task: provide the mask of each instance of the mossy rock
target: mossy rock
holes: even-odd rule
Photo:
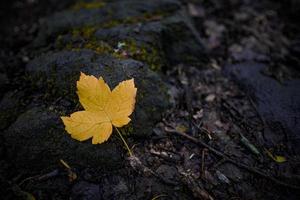
[[[147,1],[133,0],[127,1],[108,2],[104,5],[93,8],[88,8],[84,6],[78,9],[71,9],[59,12],[47,18],[42,22],[38,36],[34,43],[36,47],[37,46],[42,46],[46,45],[50,38],[56,38],[58,34],[60,34],[72,29],[87,26],[109,27],[114,26],[120,24],[125,24],[137,23],[150,20],[152,15],[165,15],[173,12],[180,8],[180,2],[176,0],[155,0]]]
[[[204,48],[193,33],[193,26],[186,12],[181,10],[167,17],[154,21],[131,24],[119,24],[113,27],[108,28],[93,26],[85,26],[74,29],[65,34],[59,35],[54,46],[58,49],[78,50],[84,48],[92,50],[100,54],[105,54],[112,55],[117,58],[131,58],[145,63],[154,71],[161,72],[162,70],[179,63],[199,64],[206,59]]]
[[[128,1],[124,0],[119,2],[115,1],[105,3],[105,5],[99,5],[93,1],[83,1],[77,9],[72,9],[57,13],[47,18],[41,26],[38,36],[34,43],[35,45],[34,53],[38,55],[43,50],[35,47],[47,46],[52,48],[56,51],[89,49],[97,52],[95,53],[112,55],[117,58],[131,58],[145,63],[154,71],[160,71],[176,64],[185,63],[196,65],[201,65],[206,58],[204,46],[201,44],[201,40],[188,14],[179,1],[175,0],[162,0],[142,1],[138,0]],[[117,45],[121,43],[125,44],[121,50]]]
[[[153,71],[160,71],[162,67],[166,67],[175,65],[179,63],[199,64],[201,62],[206,60],[205,49],[201,42],[200,36],[194,31],[195,29],[192,22],[189,18],[187,13],[183,10],[179,10],[171,15],[163,18],[159,20],[135,24],[127,25],[121,24],[111,28],[101,28],[95,29],[93,34],[89,36],[97,41],[107,41],[112,46],[117,46],[118,42],[125,42],[124,50],[134,59],[147,63]]]
[[[61,159],[62,159],[70,165],[74,167],[89,166],[105,169],[107,168],[113,169],[120,168],[122,163],[121,144],[115,140],[112,139],[105,143],[100,145],[92,145],[90,141],[82,142],[75,141],[65,132],[59,114],[51,111],[44,107],[35,107],[18,116],[18,118],[4,133],[5,142],[7,151],[7,157],[14,162],[16,168],[24,173],[32,174],[41,172],[41,170],[47,172],[58,167]]]
[[[136,86],[138,90],[137,95],[136,107],[134,112],[131,117],[133,122],[127,128],[130,135],[143,137],[151,134],[153,126],[160,120],[161,115],[168,105],[168,98],[166,94],[166,87],[158,75],[150,70],[148,66],[140,62],[129,59],[124,59],[120,60],[110,56],[99,55],[92,51],[88,50],[80,50],[76,51],[63,51],[55,53],[49,53],[41,56],[35,59],[28,64],[26,69],[28,78],[32,80],[32,84],[36,84],[39,92],[51,97],[49,101],[54,101],[60,99],[72,102],[78,103],[78,99],[76,95],[76,81],[79,79],[80,71],[97,77],[102,76],[112,89],[121,81],[134,78]],[[61,109],[61,113],[68,114],[81,109],[74,107]],[[43,103],[48,103],[43,100]]]

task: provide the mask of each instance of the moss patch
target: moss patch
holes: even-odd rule
[[[65,49],[69,50],[76,51],[83,49],[89,49],[99,54],[104,54],[111,55],[116,58],[120,59],[124,59],[131,58],[145,63],[149,66],[151,70],[156,71],[160,71],[165,62],[164,57],[160,50],[151,45],[141,43],[133,39],[129,39],[117,42],[125,44],[121,47],[117,49],[118,43],[109,41],[98,40],[94,35],[97,30],[95,26],[87,26],[85,27],[77,28],[70,31],[69,37],[71,36],[65,44],[63,41],[63,36],[59,35],[56,41],[58,49]]]
[[[162,67],[163,63],[163,59],[159,52],[159,50],[155,48],[148,45],[148,46],[144,44],[138,44],[135,40],[131,39],[131,40],[124,41],[124,47],[120,50],[118,52],[114,52],[114,56],[121,58],[127,58],[127,57],[135,59],[145,63],[149,66],[151,70],[156,71],[160,71]]]
[[[108,54],[112,55],[114,51],[113,47],[106,42],[101,40],[97,40],[94,34],[96,30],[96,27],[92,26],[87,26],[85,27],[84,27],[73,29],[67,35],[67,40],[64,39],[65,36],[59,35],[56,40],[56,44],[57,48],[62,49],[77,51],[83,49],[89,49],[99,54]]]
[[[160,10],[153,11],[144,13],[140,15],[136,16],[132,16],[121,19],[113,19],[113,10],[108,10],[110,14],[112,19],[100,24],[90,25],[73,29],[69,31],[68,35],[70,36],[65,42],[63,35],[59,35],[56,40],[56,45],[58,49],[65,49],[69,50],[76,51],[83,49],[88,49],[93,51],[99,54],[106,54],[114,56],[116,58],[121,59],[132,58],[139,61],[143,62],[149,65],[150,69],[154,71],[160,71],[165,63],[166,62],[164,54],[160,49],[160,48],[154,45],[142,43],[133,39],[129,39],[121,41],[105,41],[97,39],[95,35],[96,30],[103,28],[111,28],[120,25],[125,25],[141,23],[159,20],[163,18],[172,14],[172,12],[164,12]],[[99,8],[103,7],[106,3],[97,1],[95,2],[86,2],[80,1],[72,7],[73,10],[86,9],[92,9]],[[125,46],[121,49],[117,48],[119,42],[125,43]]]

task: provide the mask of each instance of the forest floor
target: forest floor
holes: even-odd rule
[[[152,135],[146,139],[127,137],[127,141],[135,157],[128,157],[126,149],[122,149],[122,157],[124,161],[119,169],[99,175],[99,171],[89,167],[77,169],[69,162],[70,167],[58,163],[55,170],[42,173],[33,177],[26,177],[26,174],[16,174],[9,170],[14,161],[1,160],[0,182],[1,192],[9,199],[192,199],[298,199],[300,195],[300,166],[299,147],[300,143],[299,128],[299,81],[300,49],[299,27],[295,18],[300,7],[297,3],[283,4],[266,1],[231,1],[227,4],[212,0],[208,1],[182,1],[192,18],[205,50],[205,58],[199,67],[183,63],[178,63],[171,67],[164,69],[161,75],[167,84],[171,105],[163,114],[162,120],[154,127]],[[36,36],[38,19],[70,6],[73,1],[58,1],[53,0],[45,4],[41,1],[14,1],[1,6],[1,14],[0,85],[1,99],[7,92],[17,89],[12,81],[23,75],[23,71],[16,68],[28,62],[27,52],[22,52],[23,47],[31,43]],[[5,148],[0,147],[0,156],[4,158],[6,152]],[[10,65],[15,66],[14,70],[4,67]],[[0,143],[5,141],[0,137]]]

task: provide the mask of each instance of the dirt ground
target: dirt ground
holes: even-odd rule
[[[194,24],[196,34],[203,47],[202,57],[196,63],[180,62],[172,62],[167,66],[163,66],[159,74],[167,85],[167,93],[170,99],[170,107],[162,113],[162,118],[155,126],[149,138],[125,136],[135,156],[131,158],[115,134],[111,140],[119,142],[122,162],[116,169],[103,171],[89,166],[75,167],[70,163],[57,162],[57,168],[49,170],[45,168],[39,174],[31,175],[17,170],[15,160],[8,160],[5,135],[0,134],[0,192],[3,199],[154,199],[279,199],[299,199],[300,193],[300,143],[299,128],[300,104],[299,99],[300,51],[299,24],[297,20],[300,8],[298,1],[275,2],[271,1],[238,1],[232,0],[227,3],[214,0],[182,0],[181,4],[187,11]],[[13,91],[17,91],[21,88],[19,79],[24,75],[24,67],[31,58],[27,48],[37,36],[40,19],[70,7],[75,1],[56,1],[21,0],[1,3],[0,64],[0,98]],[[1,133],[5,132],[16,119],[12,117],[7,124],[1,126]],[[10,104],[2,104],[3,108]]]

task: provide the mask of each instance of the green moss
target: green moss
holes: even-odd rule
[[[96,26],[86,26],[79,28],[73,29],[70,31],[71,39],[66,44],[62,45],[62,36],[59,36],[56,41],[56,44],[58,48],[76,51],[78,51],[82,49],[89,49],[94,51],[99,54],[113,54],[113,49],[108,43],[101,40],[97,40],[94,34],[96,30]],[[79,38],[80,42],[76,42]]]
[[[83,49],[89,49],[99,54],[106,54],[114,56],[116,58],[121,59],[132,58],[148,64],[151,70],[156,71],[160,71],[164,63],[163,58],[159,50],[152,46],[139,43],[133,39],[129,39],[124,41],[119,41],[125,44],[122,48],[117,51],[115,51],[113,47],[108,43],[104,41],[97,39],[94,35],[96,28],[88,26],[86,27],[78,28],[71,31],[72,38],[69,43],[63,44],[62,40],[62,36],[58,36],[56,43],[57,47],[64,49],[76,51]],[[76,41],[76,39],[80,38],[81,43],[72,42],[73,40]],[[114,46],[118,46],[115,43]]]
[[[55,43],[56,47],[60,49],[63,48],[64,44],[63,46],[62,40],[63,36],[62,35],[58,35],[58,37],[56,39]]]
[[[163,63],[163,61],[162,57],[157,49],[151,46],[147,46],[144,44],[138,44],[135,40],[131,39],[131,40],[124,41],[125,45],[121,51],[115,52],[114,51],[114,56],[120,58],[128,57],[145,63],[149,65],[150,69],[154,71],[160,71],[162,67]]]
[[[145,63],[149,66],[151,70],[156,71],[160,71],[164,63],[163,56],[159,50],[152,45],[147,45],[143,43],[139,43],[133,39],[128,39],[124,41],[118,41],[125,43],[124,47],[115,51],[113,47],[118,45],[116,44],[110,44],[107,42],[99,40],[95,37],[95,33],[99,26],[84,26],[86,27],[76,28],[71,30],[69,34],[70,34],[72,39],[68,38],[68,42],[64,44],[63,40],[63,36],[60,35],[57,37],[56,44],[59,49],[65,49],[69,50],[78,51],[82,49],[89,49],[99,54],[106,54],[114,56],[116,58],[121,59],[132,58],[140,61]],[[127,19],[117,21],[111,20],[108,24],[100,26],[108,26],[117,25],[120,23],[132,23],[141,20],[140,18],[125,18]],[[142,16],[147,18],[145,19],[149,19],[151,18],[149,14]]]
[[[86,39],[90,39],[94,34],[97,29],[97,27],[95,26],[83,26],[85,27],[77,28],[73,29],[71,32],[72,36],[75,37],[81,36],[82,37]]]
[[[76,11],[82,9],[96,9],[104,7],[106,5],[105,2],[98,1],[88,2],[80,1],[78,2],[70,8],[72,9],[70,10],[74,10]]]
[[[43,91],[43,95],[39,96],[39,99],[46,103],[47,102],[51,103],[62,97],[66,98],[69,101],[75,105],[78,101],[78,98],[76,94],[76,84],[73,84],[69,87],[63,86],[65,85],[58,86],[57,75],[56,73],[53,69],[52,71],[46,74],[45,72],[37,72],[34,74],[28,74],[30,73],[25,74],[24,79],[26,81],[26,85],[29,85],[31,90],[33,94],[39,91]],[[76,75],[72,74],[66,78],[70,81],[70,82],[75,83],[78,79],[79,76],[75,74]]]
[[[93,50],[94,51],[100,54],[109,54],[113,53],[113,49],[110,45],[105,42],[101,41],[91,41],[87,43],[84,46],[84,48]]]

